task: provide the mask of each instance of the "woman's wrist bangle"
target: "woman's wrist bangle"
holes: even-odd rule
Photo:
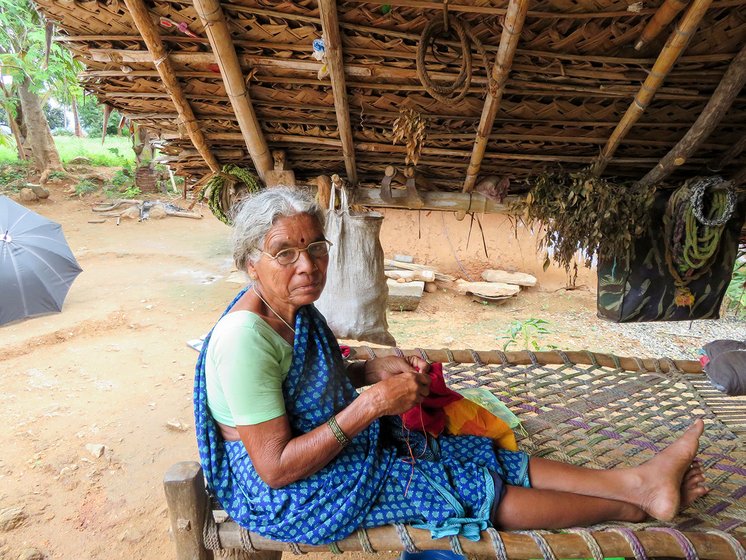
[[[350,439],[346,436],[340,427],[336,419],[336,416],[331,416],[327,422],[327,424],[341,447],[344,448],[350,443]]]

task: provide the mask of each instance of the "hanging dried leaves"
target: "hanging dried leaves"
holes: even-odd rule
[[[542,225],[544,233],[538,243],[539,247],[547,252],[545,267],[549,265],[549,257],[568,271],[573,265],[578,251],[582,251],[585,266],[590,268],[594,255],[603,260],[633,257],[634,240],[645,232],[649,224],[649,209],[653,202],[655,189],[651,187],[638,187],[631,183],[617,184],[593,176],[587,171],[573,173],[548,173],[538,176],[531,191],[524,200],[513,206],[513,211],[522,217],[526,223]]]
[[[407,154],[405,161],[407,165],[412,164],[416,166],[419,160],[426,136],[426,122],[422,115],[414,109],[404,107],[399,110],[399,117],[394,121],[393,130],[393,145],[401,141],[405,141]]]

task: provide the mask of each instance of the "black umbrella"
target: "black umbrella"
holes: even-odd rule
[[[60,311],[71,284],[82,270],[73,255],[65,239],[60,225],[29,210],[5,196],[0,196],[0,325],[40,314]]]

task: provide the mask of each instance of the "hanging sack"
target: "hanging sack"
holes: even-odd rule
[[[622,255],[612,260],[598,262],[597,312],[599,316],[617,322],[678,321],[701,319],[718,319],[722,301],[731,279],[741,230],[746,212],[746,201],[742,196],[739,200],[732,186],[718,177],[691,179],[676,191],[659,191],[650,210],[651,216],[649,230],[635,241],[633,257]]]
[[[396,344],[394,337],[389,333],[386,315],[388,291],[384,269],[384,255],[379,238],[383,217],[379,212],[354,212],[349,209],[346,189],[340,189],[340,208],[335,209],[337,187],[332,187],[325,229],[326,238],[334,244],[330,247],[326,286],[315,306],[324,316],[334,334],[339,338],[351,339],[392,346]]]

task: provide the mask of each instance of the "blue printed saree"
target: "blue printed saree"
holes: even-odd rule
[[[496,472],[509,484],[527,485],[527,456],[523,453],[501,452],[496,456],[490,440],[474,436],[440,437],[436,442],[416,432],[404,433],[397,419],[386,418],[375,422],[352,439],[351,443],[325,467],[309,477],[280,488],[271,488],[258,476],[242,441],[224,441],[208,409],[205,378],[205,357],[209,342],[209,334],[204,343],[196,368],[194,396],[195,422],[200,457],[208,487],[231,517],[242,526],[273,540],[314,544],[324,544],[340,540],[358,529],[397,523],[407,523],[430,530],[435,537],[459,534],[477,540],[480,531],[490,526],[489,515],[495,495],[495,485],[490,471]],[[287,414],[293,433],[300,434],[311,431],[354,400],[358,393],[347,377],[338,344],[320,313],[312,305],[301,308],[296,315],[293,358],[283,389]],[[227,308],[227,313],[243,292]]]

